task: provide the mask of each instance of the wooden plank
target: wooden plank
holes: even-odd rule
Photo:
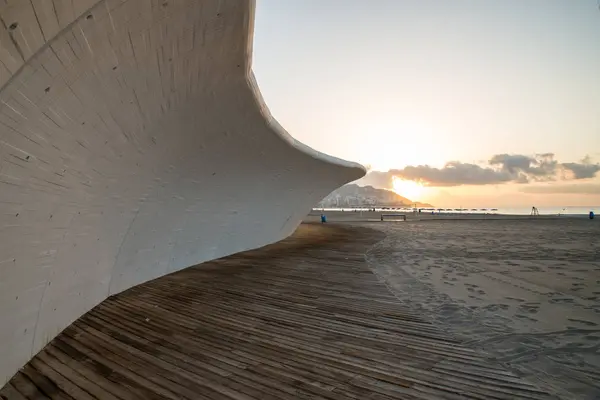
[[[264,362],[271,366],[280,367],[280,369],[290,370],[289,364],[282,368],[282,364],[263,359],[259,361],[250,363],[242,363],[236,362],[232,363],[230,359],[222,363],[223,357],[214,357],[214,350],[212,346],[205,346],[196,348],[188,342],[185,346],[185,353],[194,358],[190,360],[189,357],[181,356],[178,357],[187,362],[193,363],[194,359],[206,363],[210,363],[215,366],[225,369],[230,372],[229,376],[237,375],[236,380],[240,377],[248,377],[250,380],[253,376],[246,371],[252,366]],[[303,371],[299,380],[303,380],[303,376],[311,380],[306,383],[314,383],[318,385],[319,382],[326,382],[325,385],[332,385],[338,384],[338,380],[329,379],[321,373],[317,374],[306,373],[306,370],[297,370],[295,371]],[[144,329],[137,330],[134,325],[120,325],[117,329],[121,332],[125,330],[136,333],[136,335],[144,335]],[[169,348],[179,349],[175,344],[175,340]],[[165,340],[160,342],[165,345],[169,343]],[[246,384],[249,381],[243,378],[243,380]],[[212,360],[208,355],[213,356]],[[162,348],[164,346],[155,345]],[[335,386],[330,386],[331,390]],[[282,361],[280,357],[278,361]]]
[[[42,367],[39,372],[35,367],[41,363],[36,359],[33,360],[21,370],[31,381],[34,385],[40,389],[44,394],[52,399],[61,400],[68,400],[73,398],[66,393],[61,391],[61,389],[52,381],[48,377],[43,374],[44,369]]]
[[[48,376],[66,393],[72,397],[81,399],[86,397],[106,399],[106,400],[133,399],[134,397],[121,386],[115,384],[98,374],[92,372],[87,368],[76,362],[53,346],[49,346],[35,358],[48,367],[45,371]],[[116,398],[109,390],[111,389],[120,395]],[[68,366],[73,364],[76,369],[76,371]],[[103,388],[109,388],[107,391]]]
[[[178,366],[168,363],[144,353],[132,346],[133,343],[124,336],[120,336],[120,340],[112,340],[104,335],[102,339],[95,338],[89,330],[83,330],[79,327],[71,326],[64,338],[65,342],[83,352],[93,359],[100,361],[111,369],[129,377],[136,383],[146,381],[155,383],[155,391],[158,385],[175,394],[180,398],[199,399],[222,398],[219,394],[207,387],[203,387],[186,375]],[[196,376],[196,381],[205,381],[201,376]],[[139,389],[148,390],[141,386]]]
[[[0,397],[2,400],[6,400],[10,399],[15,400],[26,400],[28,399],[24,396],[9,382],[1,389],[0,390]]]
[[[112,344],[118,347],[123,347],[125,343],[129,347],[129,351],[132,356],[139,357],[149,372],[155,368],[162,371],[161,374],[174,382],[193,389],[197,393],[204,393],[207,398],[215,399],[227,396],[241,399],[245,397],[241,392],[231,390],[224,386],[222,377],[230,375],[222,370],[205,366],[201,369],[192,365],[193,360],[177,360],[164,353],[150,342],[144,343],[144,339],[127,334],[121,330],[119,334],[120,342],[118,343],[109,335],[110,331],[97,324],[88,322],[89,326],[86,330],[91,336],[86,336],[86,339],[99,345]],[[195,376],[189,372],[196,372]],[[179,390],[173,386],[172,390]]]
[[[30,400],[44,400],[49,398],[42,393],[28,377],[21,372],[18,372],[11,380],[10,382],[15,389],[19,392],[26,398]]]

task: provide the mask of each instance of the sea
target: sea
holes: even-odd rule
[[[512,215],[531,215],[533,211],[531,207],[500,207],[496,208],[482,207],[477,208],[419,208],[423,212],[430,212],[444,214],[489,214]],[[539,215],[574,216],[588,216],[591,211],[600,218],[600,206],[565,206],[563,207],[537,207],[537,211]],[[368,211],[373,209],[373,207],[335,207],[331,208],[313,208],[314,211]],[[375,206],[375,211],[390,211],[411,212],[418,211],[418,208],[411,208],[379,207]]]

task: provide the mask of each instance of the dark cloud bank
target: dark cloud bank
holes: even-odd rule
[[[494,155],[484,166],[456,161],[449,162],[442,168],[437,168],[426,165],[408,166],[402,169],[396,169],[385,172],[377,171],[371,171],[357,183],[361,185],[371,185],[376,187],[387,188],[392,187],[392,180],[394,176],[405,179],[420,181],[429,186],[444,187],[467,185],[485,185],[507,183],[521,183],[546,182],[560,180],[576,180],[594,177],[600,170],[600,164],[594,163],[587,157],[579,162],[573,162],[559,163],[555,158],[553,153],[546,153],[533,156],[509,154],[502,154]]]

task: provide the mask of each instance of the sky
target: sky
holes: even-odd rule
[[[598,0],[368,0],[257,0],[254,45],[253,67],[260,89],[273,115],[293,137],[320,151],[364,164],[371,171],[358,183],[393,189],[440,206],[464,206],[600,205],[600,86],[600,12]]]

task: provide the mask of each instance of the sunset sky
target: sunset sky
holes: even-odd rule
[[[294,137],[320,151],[367,165],[373,170],[360,183],[391,189],[394,177],[424,183],[424,190],[401,184],[399,190],[440,206],[462,206],[600,205],[600,73],[600,13],[597,0],[380,0],[360,1],[338,0],[257,0],[253,67],[264,98],[275,117]]]

